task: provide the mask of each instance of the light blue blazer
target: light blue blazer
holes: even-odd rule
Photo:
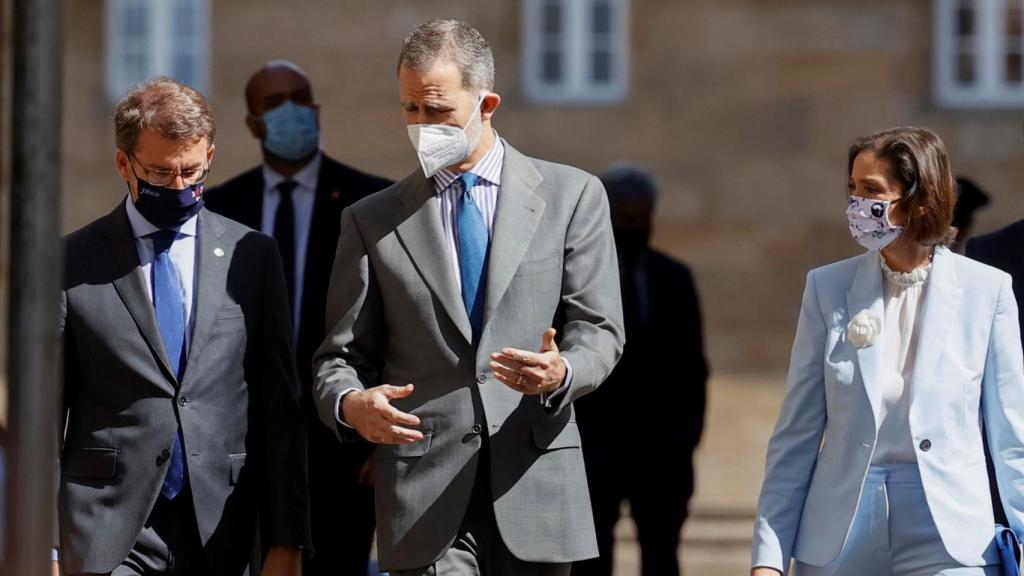
[[[909,422],[927,503],[946,549],[959,563],[973,567],[995,561],[993,512],[982,440],[982,425],[986,428],[1003,507],[1016,534],[1024,534],[1024,370],[1018,314],[1008,274],[938,247],[925,292],[917,356],[912,377]],[[752,564],[787,571],[791,558],[820,567],[837,558],[847,540],[873,453],[880,423],[882,351],[878,343],[858,349],[846,338],[849,319],[866,310],[883,319],[883,282],[878,251],[871,252],[814,270],[808,274],[788,375],[786,396],[770,443],[753,535]]]

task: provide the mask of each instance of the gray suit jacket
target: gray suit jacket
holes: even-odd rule
[[[299,404],[283,270],[274,240],[205,210],[199,214],[196,256],[195,322],[185,371],[180,384],[172,373],[147,293],[129,221],[123,203],[111,213],[65,238],[65,276],[61,305],[66,431],[61,451],[58,517],[62,567],[65,573],[109,573],[126,557],[158,496],[179,423],[183,431],[190,485],[198,526],[212,573],[224,575],[244,574],[253,549],[258,510],[271,543],[309,547],[308,508],[305,468],[306,433]]]
[[[477,348],[472,343],[470,323],[451,271],[450,256],[444,244],[440,212],[431,181],[418,172],[351,207],[344,214],[327,307],[328,337],[314,359],[317,375],[314,394],[322,420],[336,430],[335,406],[340,394],[348,388],[364,389],[381,384],[416,384],[412,396],[393,402],[398,409],[418,415],[426,439],[412,444],[379,446],[375,454],[379,557],[384,568],[407,569],[429,565],[442,555],[453,541],[469,501],[484,433],[488,435],[494,513],[506,546],[519,559],[536,562],[568,562],[595,556],[597,551],[580,443],[572,401],[594,390],[612,370],[624,345],[616,256],[605,193],[598,179],[579,170],[526,157],[507,145],[490,250],[483,331]],[[543,406],[539,396],[525,396],[497,381],[489,369],[489,354],[505,347],[538,350],[542,334],[549,326],[558,329],[561,351],[574,370],[570,388],[551,409]]]

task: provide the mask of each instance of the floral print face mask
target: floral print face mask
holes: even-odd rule
[[[850,195],[848,199],[847,215],[850,231],[854,239],[861,245],[869,250],[880,250],[884,248],[902,234],[904,227],[892,224],[889,217],[893,201],[871,199]]]

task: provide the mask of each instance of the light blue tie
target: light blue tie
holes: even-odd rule
[[[459,264],[462,288],[462,298],[471,323],[474,344],[479,341],[483,320],[489,235],[488,227],[482,213],[474,202],[470,192],[480,176],[467,171],[457,178],[463,192],[457,204],[457,221]]]
[[[186,335],[185,308],[182,297],[180,277],[170,257],[169,250],[178,232],[171,230],[162,230],[152,234],[155,256],[152,268],[152,290],[154,307],[160,332],[171,367],[179,384],[185,363],[185,343]],[[172,501],[184,488],[186,467],[183,452],[183,444],[181,430],[179,426],[173,451],[170,457],[169,467],[161,488],[161,494]]]

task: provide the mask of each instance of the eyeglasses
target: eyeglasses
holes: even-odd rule
[[[149,169],[138,160],[134,153],[129,153],[131,159],[138,163],[144,174],[144,179],[148,182],[156,186],[167,186],[171,184],[179,177],[186,186],[190,186],[205,182],[210,169],[208,164],[201,168],[195,168],[178,171],[170,170]],[[134,164],[130,163],[134,175],[139,179],[139,175],[135,172]]]

